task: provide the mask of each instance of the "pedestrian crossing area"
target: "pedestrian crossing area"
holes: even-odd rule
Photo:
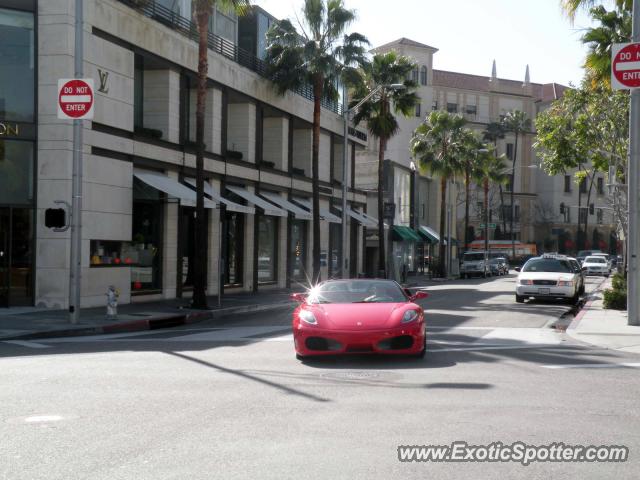
[[[291,327],[287,325],[262,325],[258,326],[244,326],[173,329],[74,337],[68,337],[26,341],[18,340],[1,342],[26,348],[48,348],[66,344],[107,343],[174,343],[179,344],[200,343],[210,343],[219,346],[226,343],[286,342],[293,343]],[[457,351],[487,349],[529,348],[561,345],[564,341],[563,335],[549,329],[531,328],[504,328],[461,326],[435,326],[428,329],[428,348],[433,352]]]

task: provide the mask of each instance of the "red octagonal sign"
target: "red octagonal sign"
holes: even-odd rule
[[[65,119],[93,119],[93,114],[94,99],[93,90],[93,79],[62,79],[58,81],[58,118]]]
[[[640,87],[640,43],[630,43],[626,44],[614,44],[612,51],[612,87],[615,89],[631,89]]]

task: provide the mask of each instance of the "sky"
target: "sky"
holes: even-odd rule
[[[490,76],[493,59],[496,61],[498,78],[524,80],[526,65],[530,67],[531,81],[537,83],[579,84],[583,76],[582,66],[587,50],[580,40],[585,28],[591,26],[587,13],[578,14],[573,26],[560,9],[560,0],[396,0],[392,2],[381,0],[345,0],[346,8],[355,9],[358,17],[351,29],[367,36],[373,47],[404,37],[432,46],[439,50],[434,57],[434,69]],[[289,18],[296,24],[296,12],[299,16],[304,0],[252,0],[277,18]]]

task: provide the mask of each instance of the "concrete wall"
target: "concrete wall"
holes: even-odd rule
[[[242,160],[253,163],[255,163],[256,141],[256,106],[252,103],[237,103],[228,105],[227,136],[227,150],[238,151],[242,153]]]
[[[143,127],[155,129],[162,131],[162,139],[174,143],[179,142],[180,102],[180,74],[173,70],[145,70],[143,77],[144,90],[143,97]]]

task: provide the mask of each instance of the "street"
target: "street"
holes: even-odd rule
[[[295,358],[289,326],[291,309],[234,317],[172,329],[109,335],[25,341],[0,342],[0,457],[0,479],[94,479],[331,478],[529,478],[637,478],[640,439],[638,357],[578,343],[552,326],[571,306],[557,302],[514,303],[515,274],[504,277],[454,281],[426,287],[431,296],[422,302],[427,317],[428,349],[425,359],[359,356],[299,361]],[[398,461],[398,445],[445,445],[458,440],[474,445],[521,441],[535,446],[561,442],[568,445],[626,445],[631,455],[627,463],[535,463],[526,467],[516,463],[405,463]],[[588,278],[587,292],[598,286],[601,278]]]

